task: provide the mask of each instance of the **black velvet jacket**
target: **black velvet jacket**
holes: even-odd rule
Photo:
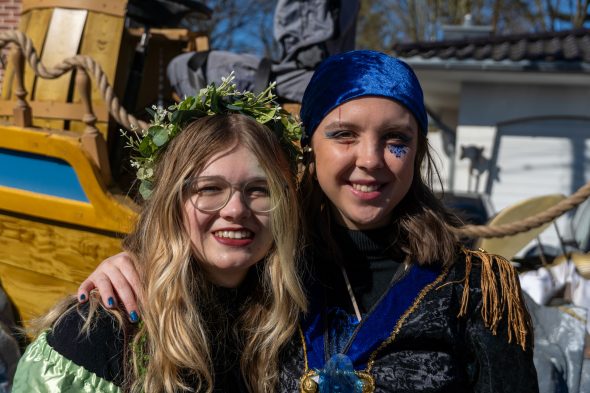
[[[525,349],[516,343],[513,335],[511,344],[508,341],[508,307],[503,307],[502,316],[495,335],[486,325],[482,316],[483,299],[481,286],[482,276],[482,266],[479,260],[474,260],[469,275],[469,282],[467,311],[464,316],[458,317],[461,305],[466,273],[465,257],[460,257],[450,269],[444,281],[427,294],[403,323],[395,340],[378,355],[371,373],[374,377],[377,393],[394,392],[398,393],[425,392],[529,393],[538,392],[536,372],[533,363],[532,332],[527,333]],[[301,377],[304,371],[304,357],[301,336],[295,336],[288,348],[284,351],[278,391],[283,392],[298,392]],[[494,266],[494,273],[497,281],[502,273]],[[337,269],[333,274],[339,274]]]

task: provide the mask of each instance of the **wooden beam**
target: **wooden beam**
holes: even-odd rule
[[[81,121],[85,112],[85,106],[81,103],[71,103],[49,102],[32,101],[28,103],[32,110],[32,113],[35,118],[60,119],[67,120],[79,120]],[[109,114],[105,105],[93,103],[94,110],[97,121],[103,122],[107,122],[109,118]],[[12,116],[16,101],[0,100],[0,116]]]
[[[61,8],[84,9],[89,11],[93,11],[121,17],[125,16],[127,8],[127,1],[123,0],[22,0],[22,14],[32,9],[45,8]]]

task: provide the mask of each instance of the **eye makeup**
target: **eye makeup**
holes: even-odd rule
[[[409,148],[405,145],[395,144],[391,145],[388,145],[388,150],[389,150],[391,154],[395,155],[396,158],[401,158],[405,157],[408,153]]]

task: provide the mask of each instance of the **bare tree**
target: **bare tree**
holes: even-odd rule
[[[503,34],[560,30],[581,27],[590,25],[590,0],[452,0],[448,1],[436,0],[364,0],[358,24],[358,47],[381,49],[391,47],[393,41],[402,42],[430,41],[442,38],[441,31],[444,25],[462,24],[466,14],[470,14],[472,22],[477,25],[491,25],[495,34]]]

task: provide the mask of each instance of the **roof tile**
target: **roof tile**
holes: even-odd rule
[[[397,56],[404,57],[416,56],[425,58],[458,59],[472,59],[481,60],[492,59],[498,61],[508,59],[513,61],[530,60],[581,62],[590,62],[590,29],[577,29],[564,31],[520,34],[456,40],[446,40],[431,42],[422,42],[406,44],[399,43],[394,45],[393,49]]]

